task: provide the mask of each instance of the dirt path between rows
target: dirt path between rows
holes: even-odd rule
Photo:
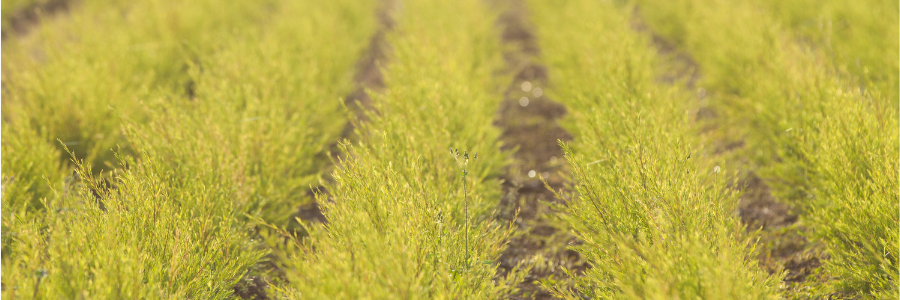
[[[334,159],[340,155],[339,145],[340,141],[354,138],[355,122],[366,122],[366,111],[373,109],[372,99],[368,91],[381,92],[385,87],[384,77],[381,66],[389,60],[390,46],[387,42],[386,35],[394,29],[395,23],[392,14],[397,4],[397,0],[381,0],[376,15],[378,22],[378,27],[370,39],[366,49],[356,64],[356,70],[353,78],[355,87],[352,92],[344,97],[344,104],[354,115],[355,120],[349,120],[345,125],[340,138],[330,148]],[[313,202],[300,206],[296,216],[305,221],[318,222],[327,222],[317,203]],[[310,191],[310,195],[327,192],[319,186]]]
[[[545,187],[540,178],[544,178],[552,189],[559,190],[564,188],[565,159],[557,141],[570,141],[573,137],[557,124],[557,120],[566,114],[566,107],[542,95],[548,83],[546,67],[537,63],[540,50],[527,18],[527,11],[522,0],[500,0],[495,3],[505,8],[497,23],[502,30],[501,40],[509,49],[504,55],[508,71],[516,75],[506,91],[494,124],[503,131],[501,139],[503,151],[515,149],[513,163],[507,167],[507,172],[504,176],[504,196],[500,204],[501,217],[516,224],[520,234],[510,240],[507,249],[500,258],[499,273],[502,277],[521,262],[534,265],[530,273],[517,287],[521,290],[514,295],[510,295],[510,299],[555,299],[550,293],[541,287],[539,281],[546,278],[562,279],[566,278],[563,268],[580,273],[588,266],[576,251],[567,249],[568,245],[577,241],[558,221],[552,218],[553,211],[543,202],[563,201],[555,198],[553,192]]]
[[[762,179],[757,176],[748,156],[740,153],[748,151],[743,138],[730,136],[727,132],[730,125],[720,118],[715,110],[705,105],[709,100],[707,91],[697,85],[702,76],[698,63],[688,54],[677,49],[675,45],[651,30],[641,19],[640,12],[637,8],[633,14],[632,28],[636,31],[650,36],[654,47],[662,61],[662,75],[658,77],[658,81],[666,83],[683,85],[688,91],[695,90],[698,103],[696,117],[702,126],[702,134],[711,136],[711,150],[715,156],[732,158],[728,162],[741,167],[737,184],[731,188],[741,191],[738,207],[741,220],[746,227],[746,232],[759,240],[757,255],[759,266],[771,274],[787,271],[784,282],[787,289],[805,282],[821,265],[821,252],[804,237],[805,228],[794,225],[798,220],[798,215],[794,213],[788,204],[781,202],[772,195],[770,187]]]
[[[396,0],[381,0],[376,13],[378,27],[370,39],[368,45],[357,62],[353,79],[355,87],[351,93],[344,97],[344,103],[359,122],[365,121],[365,112],[373,108],[369,91],[379,91],[385,88],[384,78],[381,67],[387,60],[390,50],[385,37],[395,26],[394,20],[391,15],[396,5]],[[234,287],[234,294],[243,299],[269,299],[266,291],[269,285],[267,279],[261,274],[247,274]],[[306,222],[323,223],[328,222],[315,200],[298,207],[292,218],[296,217]],[[343,140],[353,138],[356,120],[348,120],[339,139],[329,147],[335,159],[340,153],[338,145]],[[281,272],[274,269],[278,267],[270,263],[265,263],[260,268],[271,269],[265,274],[278,276]],[[321,187],[315,187],[308,191],[309,199],[314,199],[316,194],[328,193]],[[289,226],[287,231],[300,230],[297,226]]]
[[[67,12],[76,0],[52,0],[48,1],[37,1],[22,9],[12,14],[4,23],[4,27],[0,33],[2,40],[6,40],[10,35],[22,36],[26,35],[39,24],[42,18]]]

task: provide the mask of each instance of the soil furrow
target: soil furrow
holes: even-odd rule
[[[385,37],[394,28],[395,22],[391,15],[397,0],[382,0],[377,11],[378,27],[372,36],[366,49],[357,62],[354,77],[355,88],[351,93],[344,97],[344,104],[353,113],[352,120],[346,123],[339,140],[330,147],[334,159],[340,154],[338,146],[341,140],[352,139],[357,122],[364,122],[366,118],[365,112],[373,108],[372,98],[368,95],[370,91],[379,91],[385,88],[384,78],[381,67],[387,60],[390,52],[390,47]],[[299,207],[296,217],[306,221],[323,223],[327,221],[318,204],[314,201]],[[309,191],[311,196],[327,192],[321,187],[316,187]]]
[[[820,255],[804,236],[805,227],[794,225],[798,220],[798,215],[794,213],[788,204],[781,202],[772,195],[770,188],[753,170],[743,137],[731,135],[735,128],[720,117],[714,108],[708,106],[709,101],[707,91],[698,85],[702,77],[700,67],[690,54],[678,50],[674,44],[651,30],[641,19],[639,10],[635,9],[632,24],[633,30],[649,35],[653,46],[661,59],[663,71],[658,80],[670,84],[681,84],[688,90],[696,90],[696,99],[698,103],[696,118],[702,125],[701,134],[708,135],[713,156],[721,157],[741,167],[738,177],[738,183],[731,188],[741,191],[738,207],[741,220],[746,227],[746,232],[759,239],[757,258],[761,267],[771,274],[787,271],[784,281],[789,287],[791,283],[801,283],[807,280],[821,264]]]
[[[508,70],[516,75],[504,93],[505,98],[497,114],[495,125],[502,129],[502,150],[515,150],[512,163],[504,176],[504,196],[500,204],[502,217],[515,222],[521,234],[510,240],[507,250],[501,255],[499,274],[504,275],[521,262],[534,266],[523,282],[518,285],[519,293],[510,295],[510,299],[553,299],[552,295],[540,286],[540,279],[563,279],[567,277],[563,268],[579,273],[588,267],[577,252],[567,249],[568,245],[576,242],[574,237],[565,230],[561,222],[552,218],[553,211],[544,203],[560,201],[551,190],[547,189],[540,178],[544,178],[551,189],[558,191],[564,188],[565,160],[558,141],[570,141],[573,137],[556,122],[567,113],[565,107],[543,95],[543,88],[547,87],[547,68],[537,62],[540,48],[527,20],[527,10],[521,0],[497,1],[505,9],[497,22],[502,31],[501,39],[508,49],[504,55]]]
[[[41,18],[67,12],[75,0],[51,0],[49,1],[37,1],[18,11],[11,15],[4,23],[4,27],[0,33],[0,37],[4,40],[11,35],[24,36],[40,23]]]
[[[372,101],[368,91],[378,91],[386,88],[380,66],[386,61],[390,50],[385,37],[394,27],[394,22],[391,13],[396,2],[395,0],[382,0],[376,12],[378,21],[378,27],[370,39],[367,47],[356,64],[354,76],[354,90],[344,98],[344,104],[353,114],[352,118],[357,119],[347,122],[338,141],[329,147],[335,161],[340,152],[338,148],[340,141],[352,138],[356,122],[365,121],[365,111],[372,108]],[[262,276],[248,274],[234,286],[234,294],[243,299],[269,299],[266,291],[269,284]],[[317,202],[313,200],[298,207],[292,218],[297,217],[305,222],[322,223],[328,222]],[[309,199],[315,199],[316,194],[328,193],[323,187],[314,187],[308,191]],[[282,276],[276,266],[270,263],[263,263],[263,269],[275,270],[267,273]],[[287,226],[289,231],[303,230],[297,226]]]

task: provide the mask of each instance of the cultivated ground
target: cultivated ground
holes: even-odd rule
[[[898,3],[879,1],[726,1],[469,0],[440,2],[414,0],[225,2],[212,0],[180,1],[19,0],[3,2],[2,199],[2,294],[9,299],[69,298],[416,299],[885,299],[898,297],[900,123],[898,119]]]

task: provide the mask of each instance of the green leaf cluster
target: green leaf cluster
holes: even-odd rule
[[[576,140],[564,146],[572,174],[572,199],[564,208],[565,218],[584,243],[575,247],[593,266],[581,277],[575,277],[575,290],[556,289],[558,294],[572,300],[583,297],[606,299],[776,299],[778,279],[757,268],[751,257],[752,249],[735,214],[736,195],[725,187],[733,177],[727,166],[714,166],[714,157],[703,148],[694,115],[699,107],[686,93],[677,87],[658,82],[660,64],[649,37],[631,28],[630,5],[571,0],[563,2],[531,1],[545,61],[548,65],[553,86],[550,94],[570,108],[571,116],[564,125],[574,134]]]
[[[101,4],[85,1],[68,18],[43,23],[38,34],[4,42],[4,75],[3,174],[3,295],[10,298],[231,299],[237,282],[251,270],[261,270],[268,250],[261,239],[262,231],[251,218],[288,226],[296,207],[312,200],[308,192],[331,169],[328,152],[347,123],[341,97],[352,91],[355,62],[375,28],[374,4],[354,1],[249,3],[205,1],[188,4],[153,1]],[[59,158],[74,157],[74,165]]]
[[[299,253],[284,259],[290,286],[284,288],[282,296],[289,298],[335,299],[496,299],[505,296],[524,275],[521,271],[506,278],[496,278],[497,260],[511,231],[508,225],[496,222],[492,216],[501,196],[501,185],[498,179],[508,161],[508,153],[498,151],[499,131],[490,124],[502,97],[500,88],[503,82],[493,75],[501,66],[499,39],[493,23],[497,16],[478,1],[434,2],[428,1],[406,1],[395,10],[396,28],[386,37],[391,48],[390,61],[384,68],[387,89],[372,94],[375,105],[364,123],[359,123],[356,132],[360,140],[356,143],[342,145],[343,155],[333,176],[335,181],[326,185],[327,195],[320,195],[318,200],[329,222],[323,226],[311,226],[309,241],[288,246],[301,249]]]
[[[664,29],[662,34],[697,59],[705,78],[702,83],[714,96],[713,104],[732,127],[741,128],[748,146],[744,152],[780,199],[794,204],[802,214],[802,221],[811,225],[814,239],[825,244],[831,257],[824,267],[834,279],[830,292],[877,298],[894,297],[898,286],[898,205],[898,128],[896,78],[896,40],[892,37],[884,39],[867,38],[897,31],[896,3],[869,7],[862,3],[834,1],[814,6],[812,11],[800,12],[799,4],[745,3],[685,0],[681,1],[643,1],[643,12],[653,28]],[[820,21],[832,24],[815,30],[803,25],[808,16],[819,16]],[[891,17],[881,18],[869,16],[877,8]],[[796,42],[808,37],[813,43]]]

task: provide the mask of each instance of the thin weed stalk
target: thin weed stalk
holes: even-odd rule
[[[469,231],[469,212],[468,205],[469,207],[467,183],[469,156],[467,151],[465,149],[463,156],[464,161],[460,161],[458,149],[449,148],[456,161],[462,168],[464,196],[464,225],[465,239],[464,243],[466,252],[465,263],[467,270],[471,267],[470,262]],[[472,158],[473,160],[477,158],[477,151]]]

